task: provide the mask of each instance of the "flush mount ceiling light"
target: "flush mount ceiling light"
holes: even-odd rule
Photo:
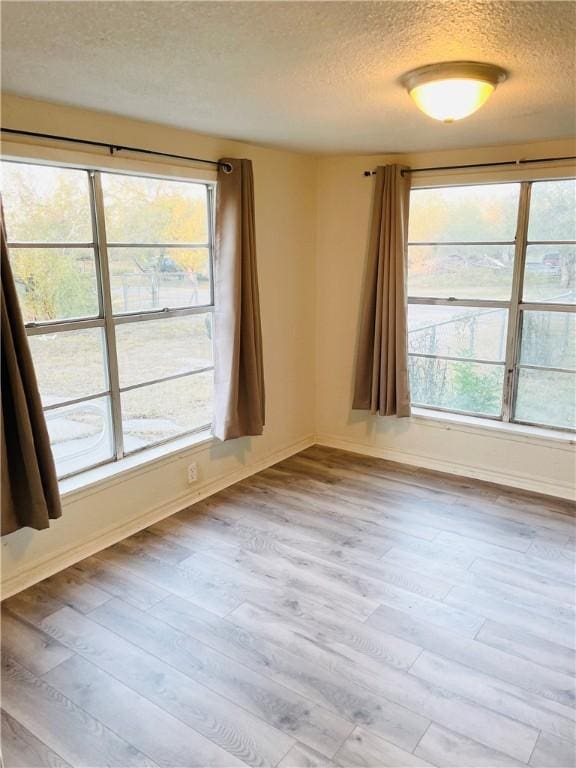
[[[418,107],[427,115],[442,122],[451,123],[471,115],[483,105],[493,92],[498,84],[506,79],[507,73],[498,66],[484,63],[459,61],[428,65],[411,71],[402,77],[401,81]]]

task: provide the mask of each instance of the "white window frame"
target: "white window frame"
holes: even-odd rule
[[[213,314],[215,310],[214,291],[214,219],[215,181],[144,171],[128,171],[116,168],[79,166],[72,163],[52,162],[32,157],[20,158],[6,156],[1,159],[6,162],[45,166],[83,171],[88,174],[92,237],[91,242],[83,243],[72,242],[48,243],[7,241],[9,249],[42,248],[77,248],[92,249],[94,254],[98,299],[98,316],[94,317],[25,323],[26,334],[30,337],[69,331],[97,328],[103,329],[105,342],[103,355],[108,388],[88,396],[64,400],[42,407],[46,412],[106,397],[110,398],[113,448],[112,457],[57,476],[61,481],[148,450],[174,442],[186,437],[211,430],[212,424],[208,423],[129,451],[125,451],[122,424],[121,396],[124,392],[185,377],[193,377],[213,370],[214,365],[153,379],[123,387],[120,386],[115,329],[117,325],[201,314]],[[101,179],[101,173],[190,183],[206,186],[208,224],[207,241],[200,243],[117,243],[108,240],[106,233],[104,202]],[[206,248],[208,255],[210,282],[210,304],[117,313],[113,313],[108,250],[113,248],[150,246],[172,248]]]
[[[417,353],[409,353],[409,357],[418,357],[505,366],[501,414],[497,416],[448,408],[415,402],[413,406],[427,410],[458,414],[471,418],[488,419],[505,423],[522,424],[544,429],[572,433],[576,431],[568,427],[553,426],[535,421],[526,421],[515,418],[515,407],[520,369],[532,369],[574,373],[576,382],[576,370],[521,364],[520,359],[523,315],[524,311],[567,312],[576,313],[576,304],[564,304],[549,302],[524,302],[522,297],[527,250],[529,245],[576,245],[576,240],[529,240],[528,235],[530,200],[532,185],[539,182],[573,179],[573,175],[559,176],[554,175],[549,178],[544,176],[518,182],[520,186],[516,232],[514,241],[477,241],[465,242],[447,241],[437,242],[409,241],[407,246],[446,245],[509,245],[515,248],[510,301],[429,297],[418,297],[408,296],[408,305],[491,308],[508,310],[508,318],[505,361],[500,361]],[[499,181],[471,181],[453,184],[413,185],[412,190],[466,186],[514,183],[514,178]]]

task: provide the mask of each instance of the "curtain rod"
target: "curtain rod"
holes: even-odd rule
[[[214,165],[220,167],[229,172],[233,170],[231,164],[218,161],[151,150],[109,143],[57,135],[5,128],[0,128],[1,132],[15,135],[53,140],[92,146],[108,149],[111,155],[119,151],[126,151],[169,158]]]
[[[515,166],[533,163],[537,163],[572,160],[576,160],[576,156],[566,156],[564,157],[557,157],[530,159],[526,160],[524,159],[509,161],[460,165],[432,167],[418,168],[402,170],[402,175],[409,173],[414,173],[436,171],[441,171],[463,169],[482,168],[486,168],[502,166]],[[377,174],[375,170],[367,170],[362,173],[367,177]]]

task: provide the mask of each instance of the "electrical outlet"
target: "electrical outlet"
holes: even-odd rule
[[[187,468],[187,476],[189,484],[196,482],[198,478],[197,473],[197,464],[198,463],[194,462],[189,464]]]

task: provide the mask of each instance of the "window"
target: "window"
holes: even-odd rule
[[[213,293],[212,282],[212,185],[208,184],[9,162],[3,163],[3,196],[10,257],[26,326],[59,477],[65,477],[134,452],[210,426],[211,421],[213,365],[212,334]]]
[[[418,406],[554,428],[576,429],[576,179],[418,189],[411,191],[408,254],[408,329],[410,377],[413,403]]]

